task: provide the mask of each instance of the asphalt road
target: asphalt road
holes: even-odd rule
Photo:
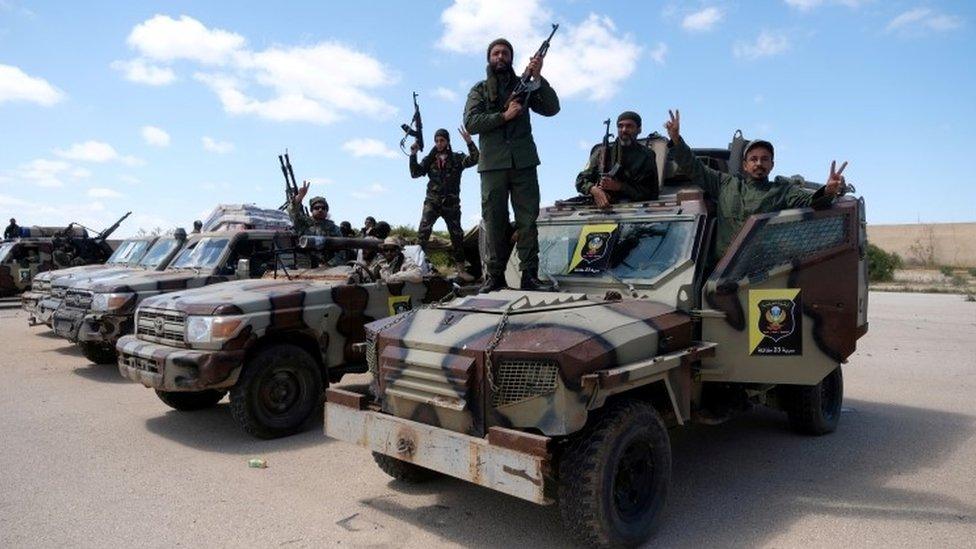
[[[147,389],[122,380],[114,367],[90,365],[74,348],[41,328],[28,328],[22,311],[2,308],[0,320],[0,547],[208,546],[305,547],[340,545],[358,547],[428,547],[439,546],[562,547],[569,545],[554,507],[539,507],[456,480],[443,479],[419,487],[394,482],[378,470],[365,450],[323,437],[320,424],[304,434],[276,441],[257,441],[236,430],[225,401],[213,410],[191,413],[172,412]],[[773,411],[755,411],[718,426],[681,429],[673,431],[673,486],[663,524],[652,544],[669,547],[852,547],[972,547],[976,542],[976,307],[955,295],[888,294],[871,294],[870,331],[845,369],[846,407],[837,433],[817,438],[794,435],[786,427],[785,417]],[[267,458],[268,469],[247,468],[251,457]]]

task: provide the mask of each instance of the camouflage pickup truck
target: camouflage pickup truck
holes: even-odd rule
[[[349,372],[366,372],[365,352],[361,344],[365,339],[365,323],[442,298],[452,292],[452,285],[440,275],[426,275],[421,282],[386,283],[381,281],[359,283],[350,265],[276,273],[277,278],[228,282],[216,286],[173,293],[146,299],[137,310],[135,333],[118,341],[119,369],[123,376],[151,388],[164,403],[178,410],[194,410],[213,406],[229,392],[233,418],[245,432],[264,439],[289,435],[303,428],[312,414],[321,410],[323,388]],[[323,240],[348,241],[338,248],[377,246],[378,240],[327,238]]]
[[[462,298],[367,325],[367,358],[372,376],[371,390],[327,389],[324,434],[371,449],[380,468],[398,480],[420,481],[440,472],[540,504],[557,503],[566,529],[580,542],[600,546],[636,545],[647,540],[664,508],[671,475],[670,428],[697,422],[716,424],[756,405],[784,410],[795,430],[822,435],[837,428],[843,395],[841,367],[867,329],[864,201],[841,196],[829,210],[795,209],[751,217],[711,273],[705,267],[714,238],[714,210],[700,189],[681,183],[682,174],[669,173],[659,201],[616,205],[607,212],[577,201],[544,208],[539,217],[540,274],[556,283],[558,292],[502,291]],[[730,151],[695,151],[725,169]],[[663,148],[648,142],[658,155],[658,167],[670,166]]]
[[[220,231],[192,235],[176,256],[163,271],[136,272],[74,284],[67,290],[61,305],[51,319],[56,334],[79,344],[87,358],[96,363],[113,364],[117,358],[115,345],[120,337],[133,331],[133,318],[137,305],[146,297],[238,279],[259,278],[268,270],[275,268],[275,249],[294,247],[294,234],[290,232],[258,229],[236,231]]]

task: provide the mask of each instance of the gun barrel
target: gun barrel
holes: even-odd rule
[[[306,250],[329,251],[352,249],[378,250],[383,241],[375,238],[338,237],[305,235],[300,237],[298,243],[298,247]]]
[[[98,239],[103,241],[107,239],[121,224],[126,218],[130,216],[132,212],[128,211],[118,220],[112,225],[104,230],[98,235]]]

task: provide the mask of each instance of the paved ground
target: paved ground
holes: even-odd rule
[[[323,438],[320,427],[301,435],[271,442],[253,440],[235,429],[226,403],[202,413],[172,412],[148,390],[120,379],[115,368],[88,364],[74,349],[44,330],[27,328],[23,312],[0,308],[0,547],[105,546],[312,546],[429,547],[447,545],[522,547],[567,547],[555,509],[538,507],[459,481],[445,479],[419,487],[392,482],[375,467],[365,450]],[[871,294],[871,329],[845,370],[846,410],[838,433],[817,439],[790,434],[781,415],[770,411],[750,413],[721,426],[692,428],[673,432],[674,479],[667,515],[653,544],[670,547],[733,546],[973,547],[976,533],[976,303],[966,303],[959,295]],[[254,456],[268,459],[269,469],[249,469],[245,461]]]

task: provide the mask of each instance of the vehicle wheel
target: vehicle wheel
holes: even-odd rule
[[[263,349],[245,364],[241,377],[230,393],[232,415],[242,429],[255,437],[267,439],[290,435],[300,431],[316,409],[320,409],[323,399],[323,384],[320,369],[314,358],[301,348],[291,344],[280,344]]]
[[[380,469],[391,477],[399,481],[410,483],[421,483],[431,480],[441,475],[438,472],[389,456],[377,452],[373,452],[373,457]]]
[[[787,406],[787,411],[791,427],[797,432],[813,435],[823,435],[836,430],[840,417],[843,398],[843,379],[841,367],[839,365],[818,384],[813,386],[797,386],[791,387],[791,392]]]
[[[586,429],[570,439],[560,455],[558,469],[559,478],[558,489],[559,505],[563,523],[575,538],[587,545],[603,547],[637,545],[649,539],[665,504],[671,478],[671,461],[670,442],[665,424],[653,406],[642,401],[624,400],[611,405]]]
[[[79,343],[84,356],[93,363],[98,364],[113,364],[117,362],[117,352],[114,347],[99,343],[93,342],[83,341]]]
[[[207,390],[196,392],[171,392],[156,390],[155,393],[162,402],[175,409],[181,411],[195,411],[210,408],[216,405],[227,393],[227,391],[217,390]]]

